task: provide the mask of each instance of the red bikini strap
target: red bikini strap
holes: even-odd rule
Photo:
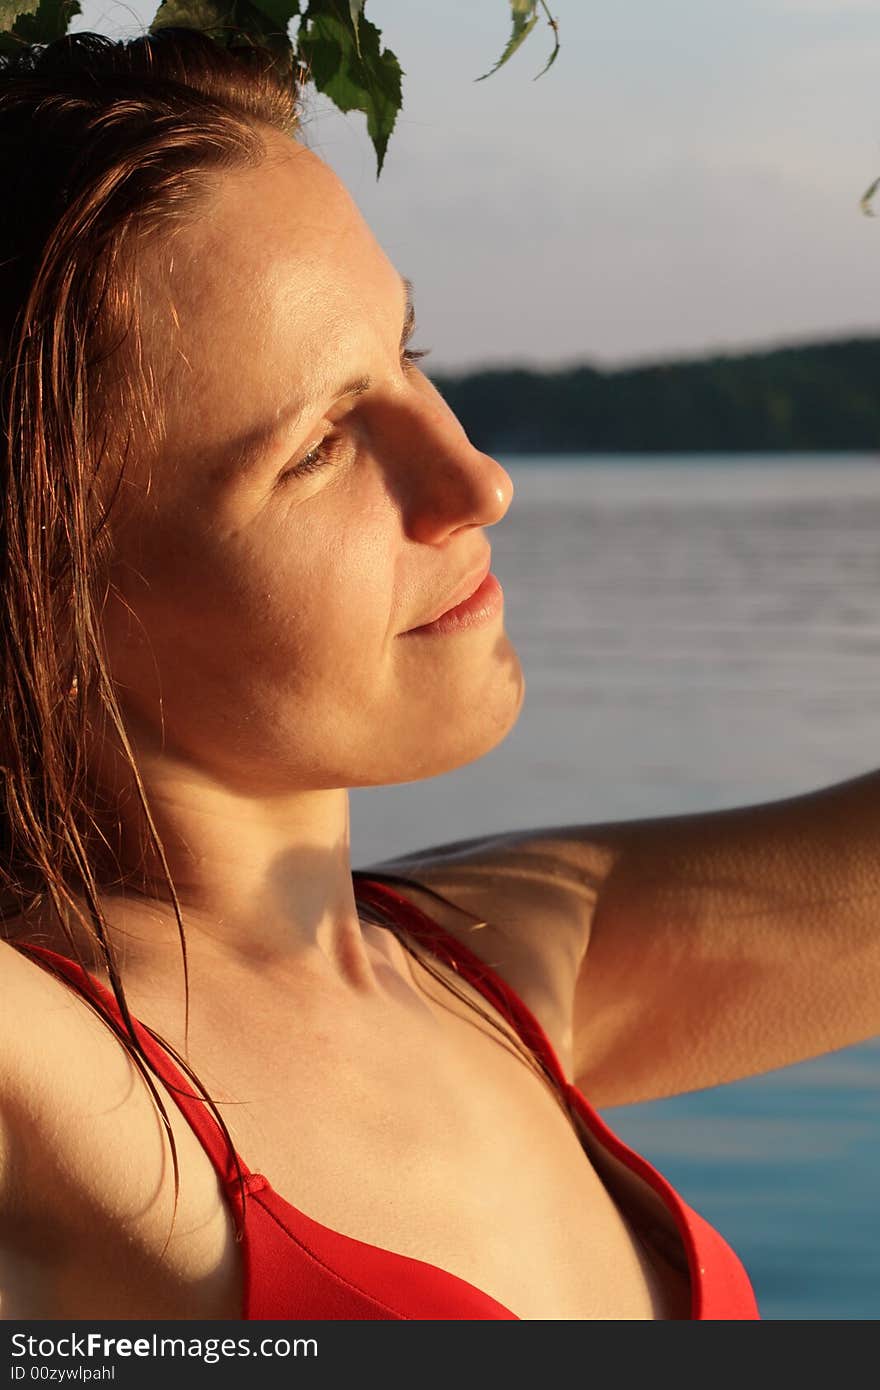
[[[181,1088],[172,1092],[179,1107],[205,1149],[215,1169],[227,1184],[238,1177],[229,1147],[215,1119],[203,1098],[194,1091],[193,1084],[174,1064],[168,1055],[141,1022],[132,1019],[136,1036],[155,1072],[169,1088]],[[17,950],[36,955],[48,964],[51,973],[63,975],[77,990],[95,1001],[117,1034],[131,1042],[120,1010],[112,992],[76,962],[46,947],[23,943],[15,946]],[[239,1159],[243,1175],[247,1177],[250,1172],[245,1163]]]
[[[565,1093],[571,1088],[554,1048],[538,1020],[516,993],[496,972],[454,936],[391,886],[356,870],[351,874],[355,882],[356,896],[401,922],[410,933],[456,970],[484,996],[502,1015],[525,1044],[542,1060]]]

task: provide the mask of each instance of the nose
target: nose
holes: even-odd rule
[[[498,523],[509,509],[514,493],[513,481],[498,461],[472,444],[457,418],[438,392],[433,391],[436,401],[428,400],[412,420],[412,432],[407,431],[406,464],[403,481],[408,528],[414,539],[436,544],[448,533],[462,527],[483,527]]]

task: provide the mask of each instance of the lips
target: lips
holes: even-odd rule
[[[465,579],[459,585],[444,601],[440,607],[435,610],[417,626],[426,626],[435,621],[471,596],[478,589],[485,579],[491,566],[491,554],[489,554],[478,569],[474,571]]]

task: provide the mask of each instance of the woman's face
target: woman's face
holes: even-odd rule
[[[505,469],[471,445],[449,407],[420,371],[401,362],[401,334],[407,317],[405,287],[342,184],[317,156],[274,131],[266,137],[272,156],[259,170],[218,175],[217,196],[200,220],[175,238],[166,289],[156,275],[145,286],[155,318],[147,336],[162,331],[173,362],[167,438],[153,467],[136,482],[135,522],[121,527],[105,620],[111,667],[139,749],[153,745],[246,794],[406,782],[442,773],[479,758],[502,741],[517,719],[525,689],[520,665],[499,613],[489,624],[442,637],[400,635],[430,619],[489,555],[488,527],[504,518],[514,490]],[[289,469],[324,441],[323,466],[297,477]],[[337,398],[341,387],[366,376],[373,384]]]

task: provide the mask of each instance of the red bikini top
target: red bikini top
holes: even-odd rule
[[[513,1312],[469,1282],[438,1267],[344,1235],[313,1220],[274,1191],[264,1175],[252,1173],[238,1155],[248,1195],[243,1230],[244,1319],[360,1320],[367,1319],[459,1320],[519,1320]],[[555,1051],[536,1018],[511,988],[468,948],[389,885],[354,870],[357,900],[382,911],[477,989],[496,1008],[550,1071],[567,1100],[585,1147],[606,1184],[639,1208],[641,1230],[689,1275],[693,1320],[750,1320],[759,1318],[754,1293],[743,1265],[721,1235],[683,1201],[658,1171],[620,1140],[564,1074]],[[141,1023],[133,1019],[136,1036],[161,1081],[181,1089],[170,1092],[216,1168],[239,1224],[243,1216],[236,1168],[223,1135],[201,1096]],[[17,947],[45,960],[82,992],[102,1005],[116,1031],[127,1035],[114,995],[74,961],[44,947],[28,945]]]

